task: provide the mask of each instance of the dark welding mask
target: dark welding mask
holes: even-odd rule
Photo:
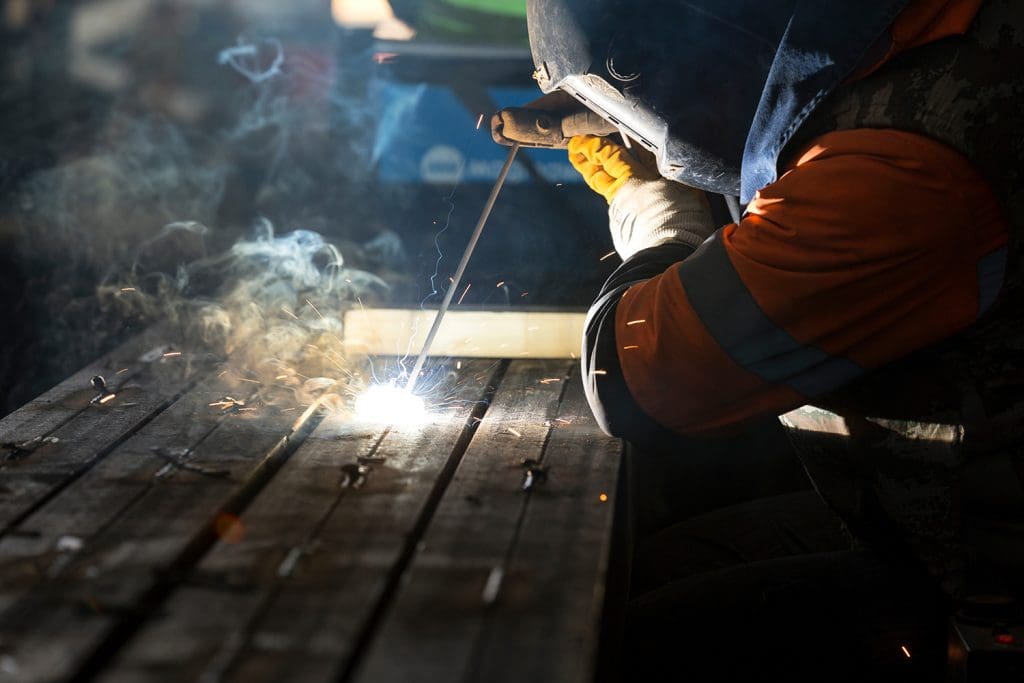
[[[661,175],[695,187],[728,195],[738,195],[744,145],[773,61],[797,0],[760,1],[745,0],[527,0],[527,18],[536,79],[545,94],[559,89],[569,94],[655,154]]]

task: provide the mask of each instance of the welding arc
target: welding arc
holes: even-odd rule
[[[405,388],[408,393],[412,393],[431,346],[454,295],[458,289],[466,267],[480,237],[520,146],[519,142],[514,144],[510,148],[508,155],[488,198],[456,270],[451,283],[436,314],[408,380]]]

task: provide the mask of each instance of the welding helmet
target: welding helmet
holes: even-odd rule
[[[527,0],[527,19],[536,78],[545,94],[561,88],[655,154],[661,175],[697,188],[730,195],[738,195],[744,146],[778,47],[797,0]]]

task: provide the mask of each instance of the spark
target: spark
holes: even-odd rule
[[[457,302],[457,305],[461,305],[463,301],[463,300],[470,289],[471,287],[471,283],[467,283],[467,285],[465,289],[460,297]]]
[[[627,326],[632,326],[640,324],[646,323],[646,319],[637,319],[639,320],[635,320],[627,322]]]
[[[541,380],[540,379],[539,383],[547,385],[548,384],[560,382],[562,380],[559,378],[545,378]]]
[[[508,426],[507,431],[507,432],[517,437],[521,437],[522,435],[520,432],[513,428],[509,427]]]
[[[292,547],[284,559],[278,567],[277,573],[279,577],[287,577],[291,575],[298,561],[301,557],[303,553],[303,549],[300,547]]]
[[[907,645],[901,645],[901,649],[904,654],[907,658],[911,658],[911,654],[909,650],[906,646]]]
[[[240,518],[236,515],[226,512],[221,512],[216,515],[213,524],[214,532],[221,541],[228,544],[237,544],[243,540],[245,533],[244,526]]]
[[[101,404],[104,404],[112,400],[116,397],[116,393],[109,393],[97,401]]]
[[[381,384],[371,387],[356,398],[355,411],[358,418],[369,422],[387,424],[418,425],[426,421],[427,413],[422,399],[404,390],[394,386]]]
[[[496,288],[500,288],[504,286],[505,285],[505,281],[501,281],[496,284]]]
[[[528,296],[529,292],[527,291],[525,291],[520,294],[521,298]]]
[[[122,374],[128,371],[128,368],[123,368],[119,370],[114,374]]]
[[[208,404],[211,407],[217,407],[221,408],[226,412],[230,411],[239,412],[244,409],[245,401],[243,400],[235,399],[229,396],[225,396],[224,398]]]
[[[623,350],[631,350],[638,349],[641,347],[638,345],[628,345],[623,347]]]
[[[481,597],[483,602],[487,605],[493,604],[497,598],[503,581],[504,573],[503,567],[499,566],[494,566],[491,570],[486,581]]]
[[[607,375],[607,371],[605,370],[593,370],[590,374],[597,375]]]
[[[462,361],[457,361],[456,368],[457,370],[461,370],[462,366]]]
[[[608,501],[608,495],[602,492],[599,496],[599,501],[603,503]]]
[[[604,261],[609,258],[615,255],[616,253],[617,252],[613,250],[600,258],[599,261]]]
[[[177,351],[170,351],[162,354],[162,357],[166,358],[173,357],[181,356],[183,352]]]
[[[476,129],[479,130],[482,124],[484,117],[485,116],[481,113],[477,121],[476,125]]]
[[[387,52],[376,52],[373,56],[373,61],[379,65],[392,63],[399,55],[397,53]]]
[[[307,298],[304,303],[308,304],[321,319],[324,319],[324,317],[313,303]]]
[[[283,304],[279,307],[282,311],[296,320],[300,319],[290,310],[284,305]]]
[[[123,293],[132,293],[137,291],[135,287],[124,287],[119,290]]]

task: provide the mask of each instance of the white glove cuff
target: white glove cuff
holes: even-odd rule
[[[609,221],[614,247],[623,260],[644,249],[671,242],[678,242],[696,248],[715,231],[715,227],[707,200],[701,192],[667,179],[645,180],[630,178],[616,193],[609,207]]]

